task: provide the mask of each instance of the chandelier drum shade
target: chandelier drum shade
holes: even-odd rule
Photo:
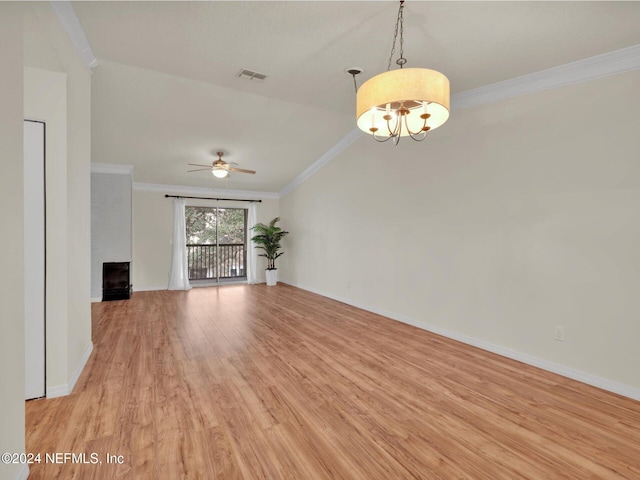
[[[403,19],[404,0],[400,0],[391,53],[389,58],[387,72],[375,76],[366,81],[356,92],[356,108],[357,126],[364,132],[372,135],[376,141],[384,142],[390,139],[397,145],[401,137],[408,136],[414,140],[421,141],[425,139],[428,131],[438,128],[446,122],[449,117],[450,103],[450,86],[448,78],[438,71],[422,68],[403,68],[407,62],[404,56]],[[391,71],[391,65],[399,35],[399,56],[395,63],[401,68]],[[355,85],[355,75],[360,71],[353,69],[347,72],[353,75]]]
[[[385,72],[366,81],[357,91],[357,125],[362,131],[381,137],[416,135],[437,128],[446,122],[449,116],[450,100],[450,87],[448,78],[438,71],[419,68],[407,68]]]

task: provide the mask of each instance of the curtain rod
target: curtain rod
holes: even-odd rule
[[[219,201],[227,201],[250,202],[256,202],[260,203],[263,201],[259,199],[256,200],[252,199],[233,199],[217,198],[205,197],[189,196],[185,196],[171,195],[165,194],[165,198],[173,198],[196,199],[214,200]]]

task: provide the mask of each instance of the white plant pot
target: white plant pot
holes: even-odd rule
[[[267,286],[275,286],[277,283],[277,278],[278,274],[277,269],[272,269],[274,270],[265,270],[266,276],[266,280]]]

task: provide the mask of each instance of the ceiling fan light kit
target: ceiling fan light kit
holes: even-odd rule
[[[397,145],[401,137],[408,136],[417,141],[424,140],[428,131],[437,128],[446,122],[449,116],[450,102],[450,86],[448,78],[438,71],[422,68],[403,68],[407,61],[403,54],[403,16],[404,0],[400,1],[388,71],[373,77],[364,83],[357,91],[356,109],[357,125],[362,131],[371,135],[376,141],[384,142],[390,139]],[[401,68],[394,70],[390,70],[399,32],[400,38],[400,52],[396,63]],[[358,72],[349,72],[355,77]]]
[[[220,166],[216,167],[212,167],[212,174],[217,178],[225,178],[230,173],[224,167]]]
[[[196,172],[206,170],[210,170],[214,177],[221,179],[227,177],[231,171],[235,172],[251,174],[255,174],[256,172],[252,170],[243,169],[239,168],[231,167],[229,162],[222,160],[222,156],[223,156],[225,152],[219,151],[215,153],[218,155],[218,159],[213,162],[211,166],[199,164],[187,164],[192,166],[205,167],[193,170],[189,170],[189,172]],[[238,165],[232,162],[231,164]]]

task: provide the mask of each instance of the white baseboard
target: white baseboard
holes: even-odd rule
[[[152,291],[154,291],[167,290],[168,288],[167,284],[162,286],[147,286],[137,287],[133,288],[133,292]]]
[[[93,343],[89,342],[84,354],[70,381],[69,386],[69,393],[71,393],[85,366],[88,361],[93,350]]]
[[[385,317],[408,324],[427,331],[509,358],[596,387],[636,400],[640,400],[640,389],[604,378],[563,365],[524,353],[499,345],[494,344],[455,332],[401,315],[359,303],[352,300],[293,283],[283,282],[293,286]]]
[[[91,303],[99,303],[103,300],[102,299],[101,297],[94,297],[92,298],[91,299]]]
[[[27,480],[29,476],[29,468],[27,464],[22,464],[20,469],[17,474],[15,478],[15,480]]]
[[[205,282],[199,283],[191,282],[190,284],[192,288],[220,287],[237,285],[248,284],[247,280],[246,279],[242,280],[233,280],[217,282],[213,281],[214,282]]]
[[[194,288],[206,287],[217,286],[236,285],[241,284],[247,284],[247,280],[241,280],[243,281],[232,282],[234,281],[215,283],[216,282],[208,283],[191,283],[191,287]],[[132,291],[136,292],[151,291],[155,291],[168,290],[168,288],[165,284],[164,286],[149,286],[137,287]]]
[[[67,383],[62,385],[58,385],[49,387],[46,388],[46,398],[55,398],[69,395],[69,387]]]
[[[80,362],[68,384],[59,385],[50,387],[47,387],[46,396],[48,398],[54,398],[69,395],[72,391],[84,368],[93,350],[93,343],[90,342]]]

